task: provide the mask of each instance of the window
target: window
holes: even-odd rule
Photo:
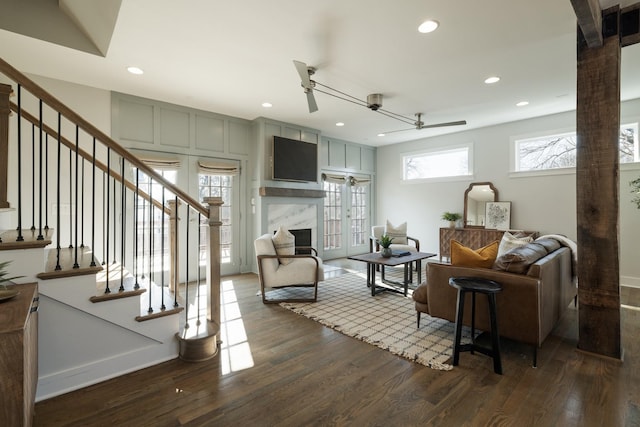
[[[325,194],[324,205],[324,250],[332,250],[342,248],[342,189],[343,184],[331,182],[324,180],[324,187]]]
[[[158,271],[163,264],[165,269],[169,269],[169,233],[170,219],[157,207],[150,209],[149,201],[140,196],[137,205],[137,222],[138,256],[144,257],[150,254],[153,259],[152,261],[154,270]],[[158,202],[162,202],[163,194],[163,186],[151,178],[142,171],[138,171],[138,184],[140,189],[145,192]],[[174,170],[155,169],[153,170],[171,183],[175,184],[178,171]],[[164,190],[164,200],[166,205],[169,200],[174,200],[175,195],[168,190]],[[136,168],[134,168],[134,181],[136,174]],[[160,258],[164,254],[164,261]],[[164,228],[162,228],[163,222],[164,216]],[[163,244],[165,250],[162,252]],[[143,266],[143,277],[144,273],[144,264]]]
[[[436,150],[407,155],[403,157],[403,180],[410,180],[429,179],[446,177],[469,176],[472,172],[472,166],[471,162],[472,148],[471,144],[463,146]]]
[[[515,139],[515,172],[537,171],[576,167],[576,132],[564,133],[524,139]],[[632,163],[640,161],[640,154],[638,146],[638,123],[634,123],[621,126],[619,141],[620,163]]]
[[[229,264],[232,260],[232,199],[233,175],[219,175],[199,174],[199,200],[204,200],[205,197],[222,197],[223,204],[220,208],[220,220],[222,224],[220,227],[220,240],[221,264]],[[206,252],[207,220],[203,219],[201,230],[201,245],[199,251],[200,261],[200,265],[206,265]]]

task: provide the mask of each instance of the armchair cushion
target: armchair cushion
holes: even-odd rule
[[[295,236],[282,226],[280,226],[276,232],[272,239],[277,255],[295,255]],[[287,265],[291,263],[295,259],[291,258],[282,257],[277,260],[281,263],[279,264]]]

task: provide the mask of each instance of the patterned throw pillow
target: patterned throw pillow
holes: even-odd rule
[[[407,245],[407,223],[405,222],[396,227],[387,220],[386,225],[386,234],[393,238],[392,244],[402,244]]]
[[[508,231],[506,231],[503,236],[501,240],[499,245],[497,257],[501,256],[507,252],[517,247],[523,246],[533,241],[533,239],[531,236],[527,236],[519,237],[515,236]]]
[[[277,255],[295,255],[295,236],[282,226],[280,226],[275,234],[272,239]],[[291,263],[295,259],[291,258],[279,258],[279,262],[284,265]]]
[[[495,241],[481,248],[475,250],[465,246],[455,240],[451,240],[451,264],[455,266],[459,266],[477,268],[492,268],[497,256],[499,241]]]

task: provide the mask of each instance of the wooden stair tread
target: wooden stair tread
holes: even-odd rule
[[[38,230],[24,229],[26,230],[22,230],[22,241],[17,241],[18,235],[19,235],[18,230],[10,230],[0,233],[0,250],[32,249],[33,248],[43,248],[51,244],[51,238],[54,233],[53,229],[47,229],[42,231],[42,239],[39,241],[40,234]]]
[[[140,315],[135,317],[135,321],[141,322],[171,315],[178,314],[184,310],[184,307],[176,307],[174,308],[156,311],[145,315]]]
[[[103,267],[96,261],[90,248],[85,246],[81,248],[77,248],[78,253],[77,258],[78,266],[74,268],[76,260],[76,253],[75,248],[61,248],[59,252],[59,261],[58,260],[58,251],[55,249],[49,251],[45,268],[45,272],[37,274],[37,278],[44,280],[58,278],[95,274],[103,270]],[[60,270],[55,270],[59,262]],[[93,260],[95,265],[90,265]]]
[[[108,301],[112,300],[138,296],[146,292],[146,289],[142,288],[137,289],[120,291],[113,291],[109,293],[103,293],[102,295],[94,296],[90,297],[89,300],[94,303]]]

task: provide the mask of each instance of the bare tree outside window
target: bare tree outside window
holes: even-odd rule
[[[516,171],[532,171],[576,167],[576,152],[577,142],[575,132],[521,140],[516,140]],[[621,126],[619,142],[620,162],[625,163],[639,162],[640,158],[638,146],[638,124],[633,124]]]
[[[469,161],[469,155],[470,151],[469,147],[462,147],[461,148],[447,149],[410,155],[403,157],[404,169],[404,179],[409,180],[424,179],[444,177],[465,176],[470,174]]]

